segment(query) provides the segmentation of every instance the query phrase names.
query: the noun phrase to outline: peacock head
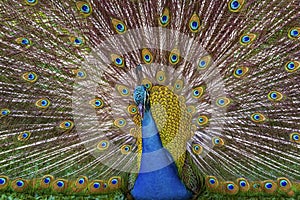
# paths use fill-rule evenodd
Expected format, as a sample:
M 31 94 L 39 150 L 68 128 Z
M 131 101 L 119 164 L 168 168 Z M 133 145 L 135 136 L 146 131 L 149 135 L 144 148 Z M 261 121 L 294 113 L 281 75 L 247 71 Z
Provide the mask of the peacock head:
M 133 96 L 134 98 L 134 100 L 137 106 L 142 119 L 143 119 L 144 115 L 145 112 L 149 111 L 150 107 L 149 98 L 149 94 L 145 86 L 144 85 L 140 85 L 135 88 Z

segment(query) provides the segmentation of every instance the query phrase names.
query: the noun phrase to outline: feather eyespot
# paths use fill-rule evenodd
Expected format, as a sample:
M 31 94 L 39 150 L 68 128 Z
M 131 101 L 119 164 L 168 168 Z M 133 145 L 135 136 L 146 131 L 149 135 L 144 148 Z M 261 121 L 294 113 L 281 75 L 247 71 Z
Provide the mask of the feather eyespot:
M 42 98 L 38 100 L 35 104 L 38 108 L 40 108 L 44 109 L 49 107 L 50 105 L 50 101 L 46 98 Z
M 32 83 L 36 82 L 38 78 L 37 74 L 33 72 L 27 72 L 23 74 L 22 77 L 25 81 Z
M 229 182 L 225 182 L 225 189 L 226 193 L 231 194 L 231 195 L 235 194 L 239 191 L 239 187 L 233 182 L 227 181 Z
M 121 148 L 121 153 L 127 155 L 125 154 L 129 154 L 131 151 L 131 147 L 132 149 L 131 145 L 123 145 Z
M 245 34 L 240 37 L 240 44 L 244 46 L 251 44 L 256 38 L 257 37 L 256 34 L 250 33 L 246 34 Z
M 270 91 L 268 94 L 268 99 L 272 101 L 279 101 L 283 99 L 283 97 L 282 93 L 281 93 L 277 91 Z
M 33 6 L 37 4 L 38 2 L 38 0 L 25 0 L 25 3 L 28 5 Z
M 162 27 L 166 27 L 170 22 L 170 12 L 168 8 L 164 8 L 162 15 L 159 17 L 159 23 Z
M 183 84 L 184 84 L 183 80 L 179 79 L 177 79 L 174 84 L 174 88 L 175 92 L 180 92 L 183 88 Z
M 29 39 L 24 37 L 20 37 L 21 38 L 17 38 L 15 41 L 19 44 L 27 48 L 31 46 L 32 43 L 30 39 L 29 41 Z
M 116 189 L 120 186 L 121 182 L 121 177 L 115 176 L 116 177 L 111 177 L 108 182 L 109 188 L 112 189 Z
M 206 179 L 206 184 L 210 189 L 214 189 L 218 188 L 219 184 L 219 182 L 216 177 L 212 176 L 207 176 Z
M 31 134 L 30 132 L 26 131 L 23 132 L 18 135 L 18 140 L 21 141 L 26 141 L 30 138 Z
M 264 115 L 260 113 L 256 112 L 258 113 L 253 113 L 251 116 L 251 120 L 254 122 L 260 123 L 258 122 L 264 122 L 266 119 Z
M 232 12 L 239 12 L 244 4 L 244 0 L 230 0 L 228 3 L 229 10 Z
M 126 124 L 126 120 L 123 118 L 119 118 L 114 121 L 114 125 L 118 127 L 119 128 L 121 128 L 125 126 Z
M 194 154 L 198 155 L 202 153 L 203 149 L 203 147 L 201 145 L 197 144 L 193 144 L 192 146 L 192 150 Z
M 112 21 L 111 21 L 113 25 L 114 30 L 119 34 L 122 34 L 126 32 L 127 28 L 124 22 L 121 21 L 117 19 L 112 19 Z
M 127 112 L 132 115 L 138 114 L 137 113 L 138 110 L 136 105 L 129 105 L 127 108 Z
M 156 80 L 161 84 L 163 84 L 165 82 L 166 78 L 165 72 L 163 71 L 158 71 L 156 75 Z
M 107 140 L 103 140 L 99 142 L 97 146 L 97 149 L 103 151 L 101 150 L 106 150 L 109 146 L 109 142 Z
M 206 125 L 209 121 L 208 117 L 204 115 L 202 115 L 197 118 L 197 123 L 201 126 L 202 126 Z
M 124 59 L 124 58 L 119 55 L 115 54 L 111 54 L 111 59 L 114 65 L 118 67 L 124 67 L 125 64 Z
M 84 43 L 84 39 L 81 37 L 69 37 L 69 39 L 72 45 L 76 46 L 74 47 L 79 47 L 83 45 Z
M 170 52 L 169 59 L 170 64 L 173 64 L 174 65 L 178 63 L 180 59 L 179 60 L 180 56 L 180 53 L 178 49 L 174 49 Z
M 191 32 L 195 33 L 199 31 L 200 29 L 200 19 L 198 15 L 197 14 L 193 14 L 190 20 L 189 21 L 189 27 L 191 31 Z
M 288 37 L 291 39 L 298 39 L 300 36 L 300 27 L 296 27 L 289 29 L 288 33 Z
M 13 181 L 12 180 L 11 186 L 13 189 L 14 190 L 18 192 L 24 191 L 28 186 L 28 181 L 23 179 L 19 179 L 21 178 L 17 179 Z
M 104 103 L 102 99 L 98 98 L 96 98 L 92 100 L 88 103 L 92 106 L 92 107 L 96 109 L 100 109 L 104 107 Z
M 263 182 L 264 188 L 263 186 L 263 191 L 267 193 L 272 193 L 276 191 L 277 189 L 277 185 L 274 181 L 270 180 L 267 180 Z
M 225 97 L 219 97 L 216 101 L 216 105 L 220 107 L 224 107 L 228 106 L 231 102 L 231 100 L 229 98 Z
M 80 2 L 76 2 L 76 6 L 78 11 L 79 11 L 82 16 L 86 17 L 90 16 L 92 12 L 92 8 L 90 4 L 88 2 L 78 1 Z
M 239 188 L 239 190 L 243 192 L 247 192 L 250 188 L 250 184 L 249 183 L 246 179 L 242 178 L 238 178 L 237 181 Z
M 0 176 L 0 190 L 7 188 L 9 185 L 9 178 L 6 176 Z
M 300 62 L 296 61 L 290 61 L 285 64 L 285 69 L 286 71 L 291 73 L 294 72 L 300 68 Z
M 300 134 L 298 132 L 294 132 L 290 134 L 290 140 L 291 142 L 300 143 Z
M 287 192 L 291 189 L 292 185 L 292 183 L 287 178 L 283 177 L 279 177 L 277 180 L 278 185 L 280 190 L 283 191 Z
M 205 69 L 209 66 L 210 66 L 212 59 L 210 55 L 206 55 L 206 56 L 201 57 L 198 62 L 198 69 L 201 70 Z
M 129 90 L 126 86 L 120 85 L 116 85 L 116 88 L 120 95 L 123 96 L 129 96 L 130 94 Z
M 147 49 L 143 49 L 141 53 L 142 58 L 144 62 L 144 63 L 148 64 L 152 63 L 153 59 L 153 56 L 151 52 Z
M 151 81 L 145 78 L 145 79 L 142 80 L 142 85 L 143 85 L 147 88 L 145 89 L 149 89 L 148 90 L 152 88 L 152 84 Z
M 74 124 L 73 122 L 69 120 L 64 120 L 66 121 L 61 122 L 59 127 L 62 129 L 67 130 L 69 130 L 73 128 Z
M 213 137 L 212 140 L 213 145 L 217 147 L 220 147 L 224 145 L 224 140 L 222 138 L 218 137 Z
M 237 67 L 234 71 L 233 76 L 234 74 L 234 77 L 238 78 L 242 78 L 243 77 L 248 73 L 249 69 L 248 67 L 240 66 L 242 67 Z
M 192 90 L 192 96 L 193 98 L 197 98 L 197 99 L 201 97 L 203 95 L 205 87 L 204 86 L 200 86 L 195 88 Z
M 9 109 L 5 108 L 3 109 L 1 109 L 0 112 L 0 118 L 3 117 L 8 116 L 11 112 Z

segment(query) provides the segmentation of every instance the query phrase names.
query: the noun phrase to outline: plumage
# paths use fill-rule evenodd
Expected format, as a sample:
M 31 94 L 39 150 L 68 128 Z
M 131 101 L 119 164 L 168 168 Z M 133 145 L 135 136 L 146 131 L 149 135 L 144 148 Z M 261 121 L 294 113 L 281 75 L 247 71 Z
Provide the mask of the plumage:
M 31 199 L 40 194 L 72 197 L 115 199 L 185 199 L 233 198 L 259 196 L 282 197 L 298 197 L 300 189 L 300 109 L 299 75 L 300 61 L 300 2 L 296 0 L 270 0 L 266 1 L 240 0 L 211 1 L 207 0 L 129 0 L 125 1 L 67 0 L 1 0 L 0 8 L 0 192 L 8 195 L 14 192 L 29 195 Z

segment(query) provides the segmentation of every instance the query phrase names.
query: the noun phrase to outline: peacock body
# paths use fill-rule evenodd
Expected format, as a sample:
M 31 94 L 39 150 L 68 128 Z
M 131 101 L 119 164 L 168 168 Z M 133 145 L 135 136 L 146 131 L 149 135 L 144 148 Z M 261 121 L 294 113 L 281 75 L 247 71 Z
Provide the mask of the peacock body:
M 296 197 L 300 189 L 300 109 L 299 89 L 300 47 L 300 1 L 266 0 L 242 0 L 210 1 L 204 0 L 159 0 L 104 1 L 88 0 L 84 1 L 70 0 L 0 0 L 0 100 L 0 192 L 4 194 L 15 192 L 30 194 L 38 192 L 47 195 L 73 195 L 84 198 L 100 196 L 105 199 L 209 199 L 215 194 L 245 197 L 256 195 L 285 196 Z

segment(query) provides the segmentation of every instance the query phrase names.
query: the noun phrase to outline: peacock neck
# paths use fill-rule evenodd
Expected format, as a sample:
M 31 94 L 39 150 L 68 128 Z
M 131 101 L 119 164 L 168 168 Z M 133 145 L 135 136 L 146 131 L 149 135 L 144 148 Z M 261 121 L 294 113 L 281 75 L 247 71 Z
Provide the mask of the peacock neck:
M 177 168 L 171 155 L 163 146 L 154 120 L 151 114 L 151 111 L 146 111 L 142 123 L 142 155 L 140 169 L 139 174 L 137 178 L 133 189 L 131 193 L 135 199 L 190 199 L 191 195 L 182 182 L 179 178 Z

